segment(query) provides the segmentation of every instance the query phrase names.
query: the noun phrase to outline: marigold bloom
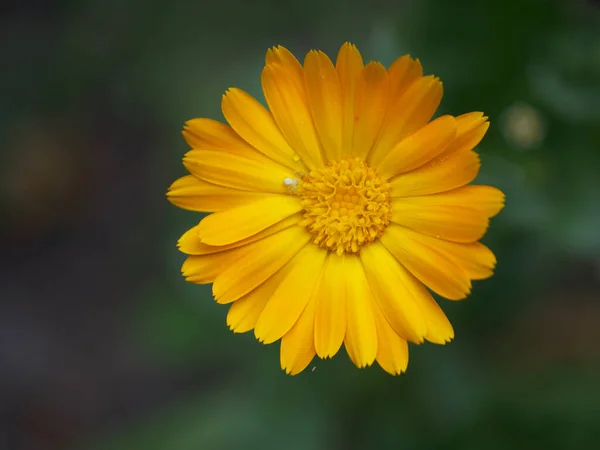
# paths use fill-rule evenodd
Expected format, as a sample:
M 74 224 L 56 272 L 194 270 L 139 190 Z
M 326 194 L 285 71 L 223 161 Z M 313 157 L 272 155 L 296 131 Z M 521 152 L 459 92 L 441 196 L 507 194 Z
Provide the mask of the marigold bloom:
M 237 334 L 253 330 L 259 341 L 268 344 L 281 339 L 281 366 L 288 374 L 297 374 L 306 368 L 316 354 L 321 358 L 334 357 L 343 343 L 355 366 L 366 367 L 377 361 L 385 371 L 398 375 L 407 369 L 408 342 L 445 344 L 455 336 L 452 325 L 426 288 L 450 300 L 463 300 L 471 291 L 471 281 L 491 277 L 496 261 L 493 253 L 478 241 L 488 229 L 489 219 L 502 209 L 505 195 L 494 187 L 467 185 L 477 176 L 481 162 L 474 150 L 490 125 L 482 113 L 474 112 L 455 117 L 446 115 L 430 121 L 442 98 L 442 84 L 438 78 L 423 75 L 420 62 L 403 55 L 386 70 L 378 61 L 364 65 L 358 50 L 348 42 L 341 47 L 335 66 L 322 51 L 309 51 L 302 66 L 285 47 L 268 49 L 261 82 L 269 110 L 243 90 L 232 88 L 222 97 L 222 110 L 228 125 L 204 117 L 188 121 L 182 133 L 192 149 L 182 160 L 190 174 L 179 179 L 169 188 L 168 197 L 174 205 L 194 211 L 211 213 L 183 235 L 177 246 L 188 256 L 181 270 L 187 281 L 200 284 L 212 283 L 216 302 L 230 305 L 226 324 Z

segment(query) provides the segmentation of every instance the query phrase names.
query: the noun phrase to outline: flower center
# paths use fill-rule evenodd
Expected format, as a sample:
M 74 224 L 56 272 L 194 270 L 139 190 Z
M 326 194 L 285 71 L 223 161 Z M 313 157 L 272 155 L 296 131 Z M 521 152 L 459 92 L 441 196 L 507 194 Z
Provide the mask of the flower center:
M 296 192 L 300 195 L 304 210 L 304 218 L 301 223 L 315 236 L 315 243 L 340 255 L 344 252 L 357 253 L 362 245 L 373 241 L 380 236 L 390 221 L 391 217 L 390 185 L 360 159 L 351 158 L 332 163 L 324 169 L 313 171 L 299 180 Z

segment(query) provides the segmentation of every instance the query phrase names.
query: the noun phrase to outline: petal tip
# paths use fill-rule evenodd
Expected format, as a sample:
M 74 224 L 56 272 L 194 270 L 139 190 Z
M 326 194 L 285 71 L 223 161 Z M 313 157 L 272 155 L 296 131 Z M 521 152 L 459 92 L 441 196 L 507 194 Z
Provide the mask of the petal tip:
M 287 376 L 295 376 L 302 372 L 303 369 L 298 370 L 298 368 L 295 368 L 291 365 L 283 365 L 283 363 L 281 367 Z
M 389 370 L 384 369 L 386 372 L 393 376 L 399 376 L 405 373 L 407 369 L 407 367 L 396 367 Z

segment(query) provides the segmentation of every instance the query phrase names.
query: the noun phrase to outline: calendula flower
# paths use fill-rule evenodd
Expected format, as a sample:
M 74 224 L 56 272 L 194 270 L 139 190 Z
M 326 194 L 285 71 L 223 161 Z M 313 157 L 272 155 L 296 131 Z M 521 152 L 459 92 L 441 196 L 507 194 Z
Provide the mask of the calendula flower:
M 215 302 L 229 305 L 227 324 L 236 334 L 253 330 L 259 341 L 268 344 L 280 340 L 281 367 L 289 374 L 297 374 L 307 367 L 315 355 L 321 358 L 333 357 L 343 344 L 355 366 L 366 367 L 377 361 L 385 371 L 398 375 L 407 369 L 408 342 L 445 344 L 454 337 L 453 327 L 428 290 L 453 301 L 463 299 L 471 292 L 471 281 L 491 277 L 496 261 L 492 252 L 478 241 L 488 229 L 489 219 L 503 209 L 504 195 L 494 187 L 467 185 L 477 176 L 481 162 L 474 150 L 490 125 L 482 113 L 474 112 L 455 117 L 447 115 L 431 120 L 443 96 L 440 79 L 423 75 L 421 64 L 405 55 L 386 69 L 378 62 L 364 63 L 356 47 L 347 43 L 341 47 L 335 64 L 321 51 L 309 51 L 302 64 L 283 46 L 268 50 L 261 80 L 268 109 L 241 89 L 230 88 L 222 98 L 222 112 L 228 124 L 204 118 L 189 120 L 182 131 L 191 148 L 182 161 L 190 174 L 179 179 L 169 188 L 168 199 L 175 205 L 193 211 L 210 213 L 180 238 L 178 246 L 188 256 L 181 269 L 187 281 L 200 284 L 211 283 Z

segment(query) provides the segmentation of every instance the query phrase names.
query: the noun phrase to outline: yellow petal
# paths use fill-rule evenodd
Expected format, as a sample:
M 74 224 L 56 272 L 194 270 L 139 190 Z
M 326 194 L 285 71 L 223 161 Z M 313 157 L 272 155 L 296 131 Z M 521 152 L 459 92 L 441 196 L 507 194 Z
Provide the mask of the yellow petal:
M 406 269 L 433 291 L 446 298 L 453 300 L 459 300 L 464 298 L 470 293 L 471 283 L 466 271 L 434 247 L 419 239 L 418 234 L 399 226 L 389 225 L 381 239 L 383 244 Z
M 186 254 L 191 255 L 200 255 L 206 253 L 200 253 L 196 250 L 201 246 L 200 238 L 197 233 L 199 225 L 196 225 L 185 232 L 180 238 L 177 243 L 179 250 Z
M 411 294 L 413 299 L 424 319 L 426 328 L 425 339 L 431 342 L 439 344 L 444 344 L 453 339 L 454 335 L 453 327 L 445 314 L 422 283 L 402 265 L 398 263 L 397 270 L 397 274 L 402 280 L 406 288 Z
M 278 64 L 284 67 L 290 74 L 299 87 L 304 84 L 304 70 L 301 64 L 293 54 L 283 46 L 277 46 L 271 48 L 267 51 L 265 65 Z
M 378 171 L 381 176 L 388 179 L 398 175 L 415 169 L 430 161 L 436 156 L 443 152 L 454 138 L 456 134 L 456 122 L 453 116 L 446 115 L 438 118 L 425 126 L 410 136 L 404 139 L 390 151 L 382 161 L 378 167 Z
M 451 340 L 454 335 L 453 328 L 444 313 L 425 288 L 380 242 L 369 246 L 368 250 L 363 252 L 363 264 L 373 292 L 383 315 L 397 334 L 401 337 L 410 340 L 415 343 L 421 343 L 423 337 L 431 342 L 443 344 Z M 411 321 L 414 336 L 410 337 L 404 330 L 410 326 Z M 372 274 L 367 273 L 367 267 L 372 267 Z M 379 274 L 380 269 L 383 273 Z
M 265 198 L 258 201 L 208 215 L 199 224 L 198 233 L 203 243 L 217 246 L 230 244 L 247 238 L 302 210 L 302 205 L 298 197 L 280 195 Z
M 371 149 L 368 159 L 372 167 L 379 167 L 381 162 L 393 147 L 403 139 L 427 124 L 435 112 L 441 100 L 443 91 L 441 82 L 432 76 L 427 76 L 416 80 L 400 95 L 395 103 L 390 103 L 384 122 L 379 133 L 379 137 Z
M 376 302 L 374 302 L 373 307 L 374 317 L 377 330 L 378 346 L 376 360 L 381 367 L 387 372 L 393 375 L 398 375 L 406 371 L 408 363 L 408 346 L 407 341 L 399 336 L 392 328 L 384 316 Z
M 384 315 L 392 327 L 401 337 L 415 343 L 421 343 L 426 333 L 426 326 L 424 318 L 415 300 L 416 293 L 398 262 L 380 242 L 375 242 L 362 248 L 361 255 L 362 263 L 373 295 Z
M 282 220 L 267 228 L 247 238 L 238 241 L 231 244 L 219 246 L 209 245 L 201 241 L 200 235 L 198 233 L 199 225 L 192 228 L 182 235 L 177 244 L 180 251 L 189 255 L 202 255 L 215 253 L 243 246 L 252 243 L 281 231 L 294 225 L 301 221 L 303 216 L 300 212 Z
M 472 112 L 456 117 L 457 125 L 457 133 L 455 139 L 448 147 L 445 153 L 461 151 L 471 150 L 477 146 L 489 128 L 489 123 L 483 113 L 479 112 Z
M 481 112 L 475 112 L 462 115 L 456 118 L 457 132 L 455 137 L 445 150 L 428 163 L 412 171 L 403 174 L 390 181 L 392 188 L 392 197 L 399 197 L 434 194 L 457 188 L 468 184 L 477 176 L 480 166 L 479 156 L 471 150 L 480 142 L 489 126 L 487 119 Z
M 457 259 L 459 263 L 466 271 L 469 277 L 474 280 L 480 280 L 488 278 L 492 276 L 496 263 L 496 258 L 493 252 L 488 247 L 478 242 L 471 244 L 459 244 L 462 248 L 462 252 L 456 251 L 451 254 L 451 256 Z
M 496 188 L 485 186 L 474 186 L 470 185 L 439 194 L 392 199 L 392 221 L 418 232 L 451 241 L 468 243 L 478 241 L 485 233 L 489 223 L 489 218 L 497 214 L 502 208 L 504 204 L 504 194 Z
M 469 278 L 473 280 L 485 279 L 491 276 L 496 263 L 496 258 L 489 248 L 479 242 L 471 243 L 460 243 L 448 241 L 425 235 L 407 229 L 403 229 L 404 233 L 411 235 L 413 239 L 420 241 L 423 245 L 429 248 L 434 248 L 449 259 L 456 265 L 461 267 L 466 273 Z
M 323 269 L 323 275 L 314 294 L 316 298 L 316 309 L 314 331 L 314 342 L 316 351 L 319 357 L 323 358 L 332 357 L 337 353 L 343 342 L 347 324 L 346 313 L 346 288 L 344 272 L 344 255 L 339 256 L 330 251 Z
M 434 115 L 440 104 L 443 94 L 443 85 L 439 78 L 431 76 L 419 78 L 408 87 L 405 93 L 401 96 L 397 105 L 401 110 L 391 111 L 391 120 L 395 120 L 406 117 L 404 123 L 402 132 L 403 136 L 408 136 L 415 132 L 428 123 Z M 407 116 L 402 110 L 406 108 L 407 102 L 415 99 L 415 105 L 412 109 L 412 113 Z M 411 92 L 413 85 L 415 90 Z M 419 83 L 423 79 L 423 84 Z
M 292 259 L 312 237 L 305 228 L 298 226 L 293 226 L 280 232 L 245 246 L 248 250 L 244 257 L 236 260 L 218 275 L 214 281 L 213 288 L 213 294 L 219 303 L 228 303 L 234 301 L 251 291 L 268 279 Z
M 448 256 L 456 260 L 466 271 L 469 277 L 474 280 L 479 280 L 488 278 L 492 276 L 496 263 L 496 258 L 493 252 L 486 246 L 478 242 L 470 244 L 460 244 L 445 241 L 440 248 L 445 252 L 447 252 Z
M 426 195 L 448 191 L 468 184 L 477 176 L 480 166 L 480 159 L 475 152 L 468 150 L 449 152 L 445 151 L 428 163 L 414 170 L 393 178 L 390 182 L 392 189 L 391 193 L 392 197 L 402 197 Z
M 469 185 L 442 193 L 431 195 L 414 197 L 402 199 L 401 201 L 412 202 L 415 204 L 432 207 L 449 205 L 478 211 L 485 214 L 489 217 L 495 216 L 503 208 L 505 196 L 500 190 L 494 187 L 482 185 Z
M 193 256 L 188 256 L 181 268 L 182 274 L 188 282 L 199 284 L 207 284 L 213 282 L 218 275 L 232 264 L 239 257 L 244 254 L 244 249 L 242 248 L 209 255 Z
M 224 116 L 235 132 L 253 147 L 269 158 L 295 171 L 305 171 L 306 167 L 288 143 L 277 126 L 270 112 L 263 107 L 259 102 L 247 93 L 237 88 L 231 88 L 223 95 L 221 108 Z
M 313 293 L 320 278 L 327 251 L 315 245 L 307 245 L 289 262 L 292 266 L 287 277 L 281 282 L 263 311 L 256 325 L 254 332 L 259 341 L 269 344 L 279 339 L 292 328 L 306 306 Z
M 315 356 L 314 335 L 314 326 L 316 299 L 314 295 L 309 301 L 301 315 L 293 326 L 281 339 L 280 352 L 280 363 L 283 370 L 290 375 L 296 375 L 305 369 L 310 363 Z
M 312 50 L 306 56 L 304 62 L 304 75 L 306 86 L 306 90 L 315 126 L 322 144 L 326 161 L 339 161 L 342 157 L 342 96 L 340 83 L 335 67 L 324 52 Z
M 306 94 L 305 79 L 305 70 L 295 56 L 283 46 L 279 46 L 271 48 L 267 52 L 265 64 L 268 66 L 271 65 L 278 65 L 282 70 L 286 72 L 286 76 L 287 80 L 294 85 L 297 91 Z
M 265 156 L 258 151 L 239 136 L 230 126 L 214 120 L 206 118 L 196 118 L 186 122 L 182 133 L 188 144 L 193 148 L 207 149 L 221 149 L 248 158 L 263 161 Z
M 352 148 L 354 129 L 355 107 L 356 87 L 363 68 L 363 63 L 361 55 L 355 46 L 349 43 L 344 43 L 340 49 L 336 61 L 336 68 L 340 82 L 342 96 L 343 118 L 343 131 L 342 136 L 343 142 L 342 146 L 344 155 L 347 155 Z
M 234 333 L 244 333 L 253 330 L 258 320 L 271 296 L 261 293 L 266 290 L 266 286 L 270 279 L 252 292 L 232 303 L 227 314 L 227 324 Z M 274 284 L 273 291 L 277 287 Z
M 272 276 L 253 290 L 241 298 L 232 303 L 227 315 L 227 324 L 234 333 L 243 333 L 254 329 L 259 318 L 273 294 L 279 285 L 287 276 L 290 270 L 290 265 L 287 264 Z
M 324 164 L 322 148 L 311 115 L 306 94 L 297 84 L 286 68 L 278 64 L 272 64 L 265 67 L 262 72 L 262 85 L 265 98 L 276 122 L 291 146 L 310 169 L 323 168 Z
M 259 192 L 266 192 L 286 194 L 289 192 L 288 187 L 284 185 L 284 179 L 294 176 L 293 172 L 273 162 L 266 164 L 257 162 L 253 160 L 222 151 L 206 150 L 192 150 L 185 155 L 184 164 L 190 173 L 201 179 L 211 183 L 240 190 Z
M 365 159 L 377 138 L 386 114 L 389 98 L 389 84 L 388 75 L 384 67 L 380 63 L 372 62 L 365 66 L 357 83 L 355 104 L 354 121 L 354 129 L 352 150 L 352 154 Z
M 347 285 L 347 328 L 344 342 L 348 354 L 355 365 L 360 368 L 370 366 L 376 357 L 378 345 L 377 334 L 373 312 L 373 297 L 359 258 L 353 254 L 347 254 L 345 261 L 345 266 Z
M 413 60 L 409 55 L 405 55 L 400 57 L 390 65 L 388 72 L 390 79 L 390 98 L 393 103 L 405 92 L 412 83 L 423 76 L 423 71 L 419 60 Z
M 201 212 L 211 212 L 220 211 L 235 207 L 264 198 L 271 194 L 265 194 L 240 190 L 216 185 L 199 179 L 192 175 L 187 175 L 175 181 L 169 188 L 167 195 L 168 200 L 173 204 L 184 209 Z
M 414 283 L 423 292 L 418 298 L 420 299 L 419 306 L 426 320 L 427 330 L 425 337 L 429 342 L 444 345 L 449 342 L 454 338 L 454 330 L 446 315 L 435 300 L 423 285 L 413 276 Z
M 473 210 L 452 206 L 429 206 L 419 204 L 413 201 L 416 197 L 409 197 L 411 201 L 407 202 L 403 199 L 394 199 L 392 203 L 392 222 L 422 233 L 440 238 L 457 242 L 474 242 L 480 239 L 485 233 L 490 222 L 485 215 Z

